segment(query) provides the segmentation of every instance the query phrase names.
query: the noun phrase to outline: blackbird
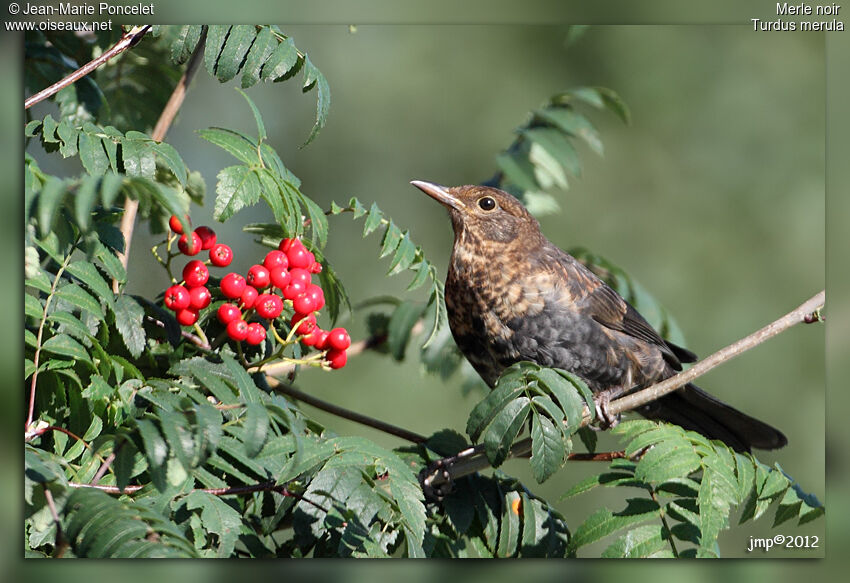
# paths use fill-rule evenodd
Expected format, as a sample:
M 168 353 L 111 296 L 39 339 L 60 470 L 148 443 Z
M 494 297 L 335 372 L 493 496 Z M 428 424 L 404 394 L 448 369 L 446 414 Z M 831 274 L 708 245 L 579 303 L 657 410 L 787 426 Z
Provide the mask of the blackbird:
M 410 182 L 449 209 L 455 238 L 444 290 L 450 328 L 459 349 L 491 388 L 503 370 L 512 364 L 524 360 L 566 370 L 582 377 L 603 407 L 610 399 L 668 378 L 683 368 L 681 363 L 696 361 L 695 354 L 663 339 L 627 301 L 581 263 L 545 238 L 538 223 L 515 197 L 499 189 L 483 186 L 459 186 L 449 188 L 423 181 Z M 738 451 L 782 448 L 788 441 L 780 431 L 727 405 L 694 385 L 690 384 L 636 410 L 646 418 L 668 421 L 713 439 L 718 439 Z

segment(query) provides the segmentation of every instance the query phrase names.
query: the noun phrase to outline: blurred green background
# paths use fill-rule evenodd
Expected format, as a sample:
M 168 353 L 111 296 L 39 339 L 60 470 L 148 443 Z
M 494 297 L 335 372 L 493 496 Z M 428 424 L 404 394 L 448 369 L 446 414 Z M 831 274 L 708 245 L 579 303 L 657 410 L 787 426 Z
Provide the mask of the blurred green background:
M 310 146 L 299 150 L 314 120 L 315 95 L 302 95 L 296 82 L 254 87 L 248 93 L 262 110 L 271 142 L 291 170 L 303 180 L 302 189 L 324 207 L 352 196 L 376 203 L 412 236 L 444 273 L 451 245 L 451 229 L 445 211 L 406 182 L 418 178 L 450 185 L 483 181 L 495 171 L 495 155 L 512 141 L 512 130 L 553 93 L 578 85 L 601 85 L 618 91 L 633 113 L 629 128 L 606 112 L 588 111 L 607 147 L 604 159 L 579 146 L 584 173 L 560 199 L 563 212 L 540 220 L 545 234 L 562 247 L 583 245 L 617 263 L 643 284 L 676 316 L 691 349 L 704 356 L 750 333 L 794 307 L 824 287 L 825 54 L 823 34 L 755 34 L 746 26 L 596 26 L 568 48 L 566 26 L 359 25 L 353 33 L 345 26 L 298 25 L 281 27 L 327 76 L 333 93 L 327 126 Z M 699 383 L 717 396 L 783 429 L 790 445 L 779 452 L 759 453 L 761 461 L 778 464 L 824 502 L 824 327 L 799 326 L 705 376 Z M 458 376 L 448 383 L 420 374 L 413 345 L 404 365 L 377 354 L 358 355 L 340 373 L 302 373 L 298 387 L 327 400 L 427 435 L 447 426 L 463 433 L 468 412 L 482 394 L 461 395 Z M 234 163 L 225 153 L 200 139 L 195 131 L 213 125 L 253 132 L 253 117 L 232 83 L 222 87 L 202 70 L 196 78 L 181 113 L 167 137 L 191 168 L 202 172 L 212 201 L 217 171 Z M 361 240 L 362 225 L 345 216 L 333 218 L 327 253 L 356 303 L 378 294 L 404 294 L 408 276 L 384 279 L 388 263 L 377 259 L 378 239 Z M 260 208 L 240 212 L 228 225 L 214 225 L 210 204 L 192 211 L 194 224 L 212 224 L 221 238 L 235 247 L 237 268 L 247 269 L 264 251 L 239 230 L 244 223 L 270 220 L 271 214 Z M 167 284 L 148 252 L 155 239 L 138 229 L 130 262 L 131 292 L 154 296 Z M 524 461 L 513 461 L 503 468 L 550 501 L 600 466 L 573 463 L 543 485 L 535 485 Z M 573 528 L 602 503 L 617 504 L 623 494 L 599 492 L 559 504 Z M 748 538 L 774 535 L 767 520 L 721 536 L 722 556 L 745 556 Z M 394 438 L 316 412 L 316 417 L 340 434 L 361 433 L 386 446 L 400 445 Z M 80 171 L 77 160 L 59 164 L 52 156 L 41 167 L 57 173 Z M 823 556 L 823 550 L 773 551 L 767 556 Z M 824 519 L 792 532 L 825 536 Z M 361 338 L 365 312 L 346 324 Z M 603 437 L 600 448 L 616 444 Z

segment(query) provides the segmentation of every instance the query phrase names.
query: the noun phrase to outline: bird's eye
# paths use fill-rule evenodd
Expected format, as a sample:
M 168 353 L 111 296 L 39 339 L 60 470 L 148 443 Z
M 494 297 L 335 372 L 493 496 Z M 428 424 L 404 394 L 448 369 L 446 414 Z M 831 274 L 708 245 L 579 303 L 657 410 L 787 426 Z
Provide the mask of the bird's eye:
M 479 207 L 483 210 L 488 211 L 493 210 L 496 206 L 496 201 L 492 197 L 486 196 L 481 198 L 477 202 Z

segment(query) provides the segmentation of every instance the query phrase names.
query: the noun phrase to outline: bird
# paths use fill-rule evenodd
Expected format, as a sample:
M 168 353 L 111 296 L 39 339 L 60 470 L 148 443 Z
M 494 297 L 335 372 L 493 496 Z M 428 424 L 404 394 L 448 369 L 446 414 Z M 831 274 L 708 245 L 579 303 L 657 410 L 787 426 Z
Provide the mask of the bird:
M 580 377 L 592 391 L 604 424 L 610 425 L 617 421 L 606 414 L 605 406 L 614 398 L 673 376 L 687 363 L 698 360 L 693 352 L 664 339 L 631 304 L 583 264 L 548 240 L 542 232 L 539 223 L 515 196 L 494 187 L 475 185 L 448 187 L 416 179 L 410 183 L 444 206 L 448 210 L 455 235 L 444 289 L 449 326 L 457 347 L 485 382 L 493 388 L 503 370 L 519 361 L 530 361 L 539 365 L 563 369 Z M 781 431 L 732 407 L 691 383 L 635 410 L 646 418 L 669 422 L 721 441 L 738 452 L 749 452 L 752 448 L 770 450 L 785 446 L 788 440 Z

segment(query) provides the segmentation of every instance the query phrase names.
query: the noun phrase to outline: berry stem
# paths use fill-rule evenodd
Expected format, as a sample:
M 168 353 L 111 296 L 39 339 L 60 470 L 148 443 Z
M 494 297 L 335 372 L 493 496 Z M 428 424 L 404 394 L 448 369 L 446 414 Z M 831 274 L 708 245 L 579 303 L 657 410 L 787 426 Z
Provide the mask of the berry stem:
M 197 322 L 193 325 L 194 330 L 196 331 L 197 335 L 205 345 L 209 346 L 209 342 L 204 332 Z

